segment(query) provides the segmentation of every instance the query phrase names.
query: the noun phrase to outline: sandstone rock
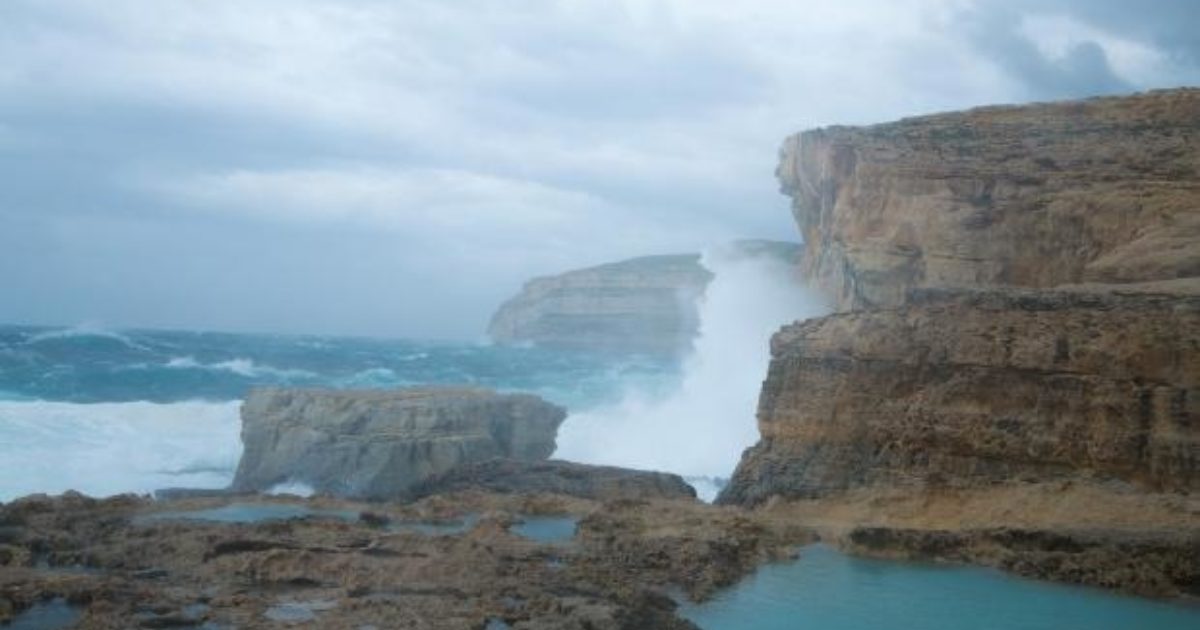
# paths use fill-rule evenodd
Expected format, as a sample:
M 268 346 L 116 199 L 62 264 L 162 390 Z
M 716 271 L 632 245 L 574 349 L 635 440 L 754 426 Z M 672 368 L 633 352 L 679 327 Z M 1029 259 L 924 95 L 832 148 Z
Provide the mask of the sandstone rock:
M 771 496 L 818 497 L 865 485 L 968 486 L 1011 480 L 1043 480 L 1077 476 L 1128 480 L 1153 490 L 1194 490 L 1200 487 L 1200 373 L 1200 297 L 995 290 L 984 292 L 918 291 L 905 307 L 834 315 L 787 326 L 773 338 L 773 359 L 760 401 L 759 426 L 763 440 L 749 451 L 720 500 L 756 504 Z
M 695 490 L 678 475 L 605 466 L 594 466 L 556 460 L 544 461 L 527 461 L 496 459 L 485 462 L 458 466 L 443 474 L 429 479 L 413 489 L 412 495 L 420 497 L 442 493 L 449 493 L 472 489 L 509 494 L 551 493 L 595 500 L 662 499 L 695 499 Z
M 488 329 L 489 337 L 498 343 L 530 343 L 550 347 L 671 355 L 677 355 L 689 349 L 698 329 L 697 299 L 703 294 L 712 274 L 701 265 L 698 253 L 642 257 L 533 279 L 526 284 L 520 293 L 504 303 L 493 316 Z M 733 242 L 730 247 L 737 255 L 799 261 L 800 248 L 797 244 L 773 241 L 747 240 Z
M 266 490 L 282 482 L 302 482 L 319 492 L 358 498 L 391 498 L 404 496 L 412 485 L 461 464 L 501 457 L 532 460 L 545 459 L 554 451 L 557 428 L 565 417 L 565 410 L 532 395 L 498 394 L 487 390 L 459 388 L 418 388 L 412 389 L 363 391 L 263 389 L 252 391 L 242 406 L 244 451 L 232 486 L 235 492 Z

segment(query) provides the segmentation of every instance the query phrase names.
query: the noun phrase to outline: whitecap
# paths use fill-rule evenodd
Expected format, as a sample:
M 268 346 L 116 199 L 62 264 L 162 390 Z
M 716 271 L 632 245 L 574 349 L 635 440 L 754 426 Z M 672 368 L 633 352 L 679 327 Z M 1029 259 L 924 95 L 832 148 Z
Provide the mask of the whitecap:
M 46 331 L 29 336 L 22 342 L 26 345 L 33 345 L 48 341 L 83 338 L 97 338 L 114 340 L 130 348 L 149 352 L 151 349 L 134 341 L 127 336 L 117 332 L 109 330 L 94 324 L 86 323 L 66 328 Z
M 316 378 L 316 373 L 301 369 L 279 368 L 268 365 L 259 364 L 248 358 L 236 358 L 213 363 L 203 363 L 190 356 L 172 358 L 163 366 L 172 369 L 189 369 L 227 372 L 248 378 L 267 377 L 273 377 L 285 379 L 295 379 Z

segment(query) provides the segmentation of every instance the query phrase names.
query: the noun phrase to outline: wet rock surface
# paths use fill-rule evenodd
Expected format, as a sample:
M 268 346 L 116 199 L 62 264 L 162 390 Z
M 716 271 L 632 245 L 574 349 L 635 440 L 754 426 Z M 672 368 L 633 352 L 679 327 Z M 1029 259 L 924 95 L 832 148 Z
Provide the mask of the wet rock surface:
M 212 499 L 160 502 L 133 496 L 96 500 L 77 495 L 27 497 L 0 507 L 0 518 L 13 529 L 8 560 L 0 570 L 0 619 L 8 619 L 43 601 L 61 598 L 79 611 L 81 628 L 180 627 L 279 627 L 296 624 L 333 628 L 480 628 L 497 621 L 514 628 L 692 628 L 677 615 L 665 589 L 678 588 L 698 598 L 745 575 L 762 561 L 785 555 L 792 544 L 810 539 L 795 531 L 790 539 L 754 525 L 736 510 L 682 500 L 594 502 L 558 495 L 504 495 L 466 493 L 405 504 L 357 504 L 319 498 L 301 503 L 314 510 L 358 510 L 375 516 L 356 520 L 298 518 L 250 523 L 145 519 L 148 514 L 216 507 Z M 509 528 L 524 515 L 571 515 L 579 520 L 575 537 L 546 544 L 514 534 Z M 480 515 L 470 528 L 453 534 L 426 533 L 389 526 L 401 523 L 451 521 L 472 513 Z M 58 568 L 79 565 L 88 572 L 66 572 Z
M 675 499 L 695 499 L 695 490 L 678 475 L 605 466 L 588 465 L 558 460 L 532 462 L 515 460 L 496 459 L 480 463 L 458 466 L 443 474 L 429 479 L 412 489 L 412 495 L 418 497 L 473 489 L 499 493 L 549 493 L 567 495 L 585 499 L 606 500 L 654 498 Z

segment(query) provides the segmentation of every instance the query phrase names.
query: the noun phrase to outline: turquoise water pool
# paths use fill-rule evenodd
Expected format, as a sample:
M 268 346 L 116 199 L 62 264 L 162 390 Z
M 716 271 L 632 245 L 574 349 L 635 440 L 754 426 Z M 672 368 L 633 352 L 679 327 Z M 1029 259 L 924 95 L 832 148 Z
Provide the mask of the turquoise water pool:
M 748 578 L 704 604 L 682 604 L 680 614 L 707 630 L 965 630 L 1200 630 L 1200 605 L 1169 603 L 1119 595 L 1095 589 L 1023 579 L 985 568 L 909 563 L 851 557 L 824 545 L 804 547 L 797 561 L 766 566 Z
M 574 538 L 578 519 L 570 516 L 524 516 L 522 521 L 512 526 L 511 531 L 519 536 L 542 543 L 564 543 Z
M 284 504 L 233 503 L 224 506 L 198 510 L 161 512 L 139 517 L 138 522 L 169 521 L 176 520 L 205 521 L 225 523 L 253 523 L 301 518 L 329 518 L 353 522 L 358 520 L 359 516 L 358 512 L 349 510 L 327 510 L 315 509 L 302 505 Z

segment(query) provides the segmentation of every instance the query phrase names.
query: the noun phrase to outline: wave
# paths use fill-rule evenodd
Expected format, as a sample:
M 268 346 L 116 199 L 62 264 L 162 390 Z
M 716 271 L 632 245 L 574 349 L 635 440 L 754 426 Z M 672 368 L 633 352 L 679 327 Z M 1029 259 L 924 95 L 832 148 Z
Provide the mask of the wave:
M 35 345 L 50 341 L 81 339 L 102 339 L 115 341 L 132 349 L 143 351 L 153 351 L 146 346 L 136 342 L 126 335 L 106 329 L 98 325 L 85 323 L 63 329 L 51 330 L 31 335 L 24 340 L 24 345 Z
M 252 359 L 244 358 L 236 358 L 224 361 L 212 363 L 203 363 L 190 356 L 172 358 L 163 366 L 170 369 L 188 369 L 218 371 L 222 371 L 249 378 L 271 377 L 285 379 L 304 379 L 315 378 L 319 376 L 313 372 L 301 369 L 281 368 L 255 363 Z
M 147 493 L 162 487 L 218 488 L 229 485 L 241 454 L 239 409 L 240 401 L 218 402 L 187 401 L 167 404 L 146 402 L 108 403 L 77 403 L 34 401 L 0 401 L 0 502 L 36 492 L 58 493 L 72 489 L 97 497 L 127 492 Z

